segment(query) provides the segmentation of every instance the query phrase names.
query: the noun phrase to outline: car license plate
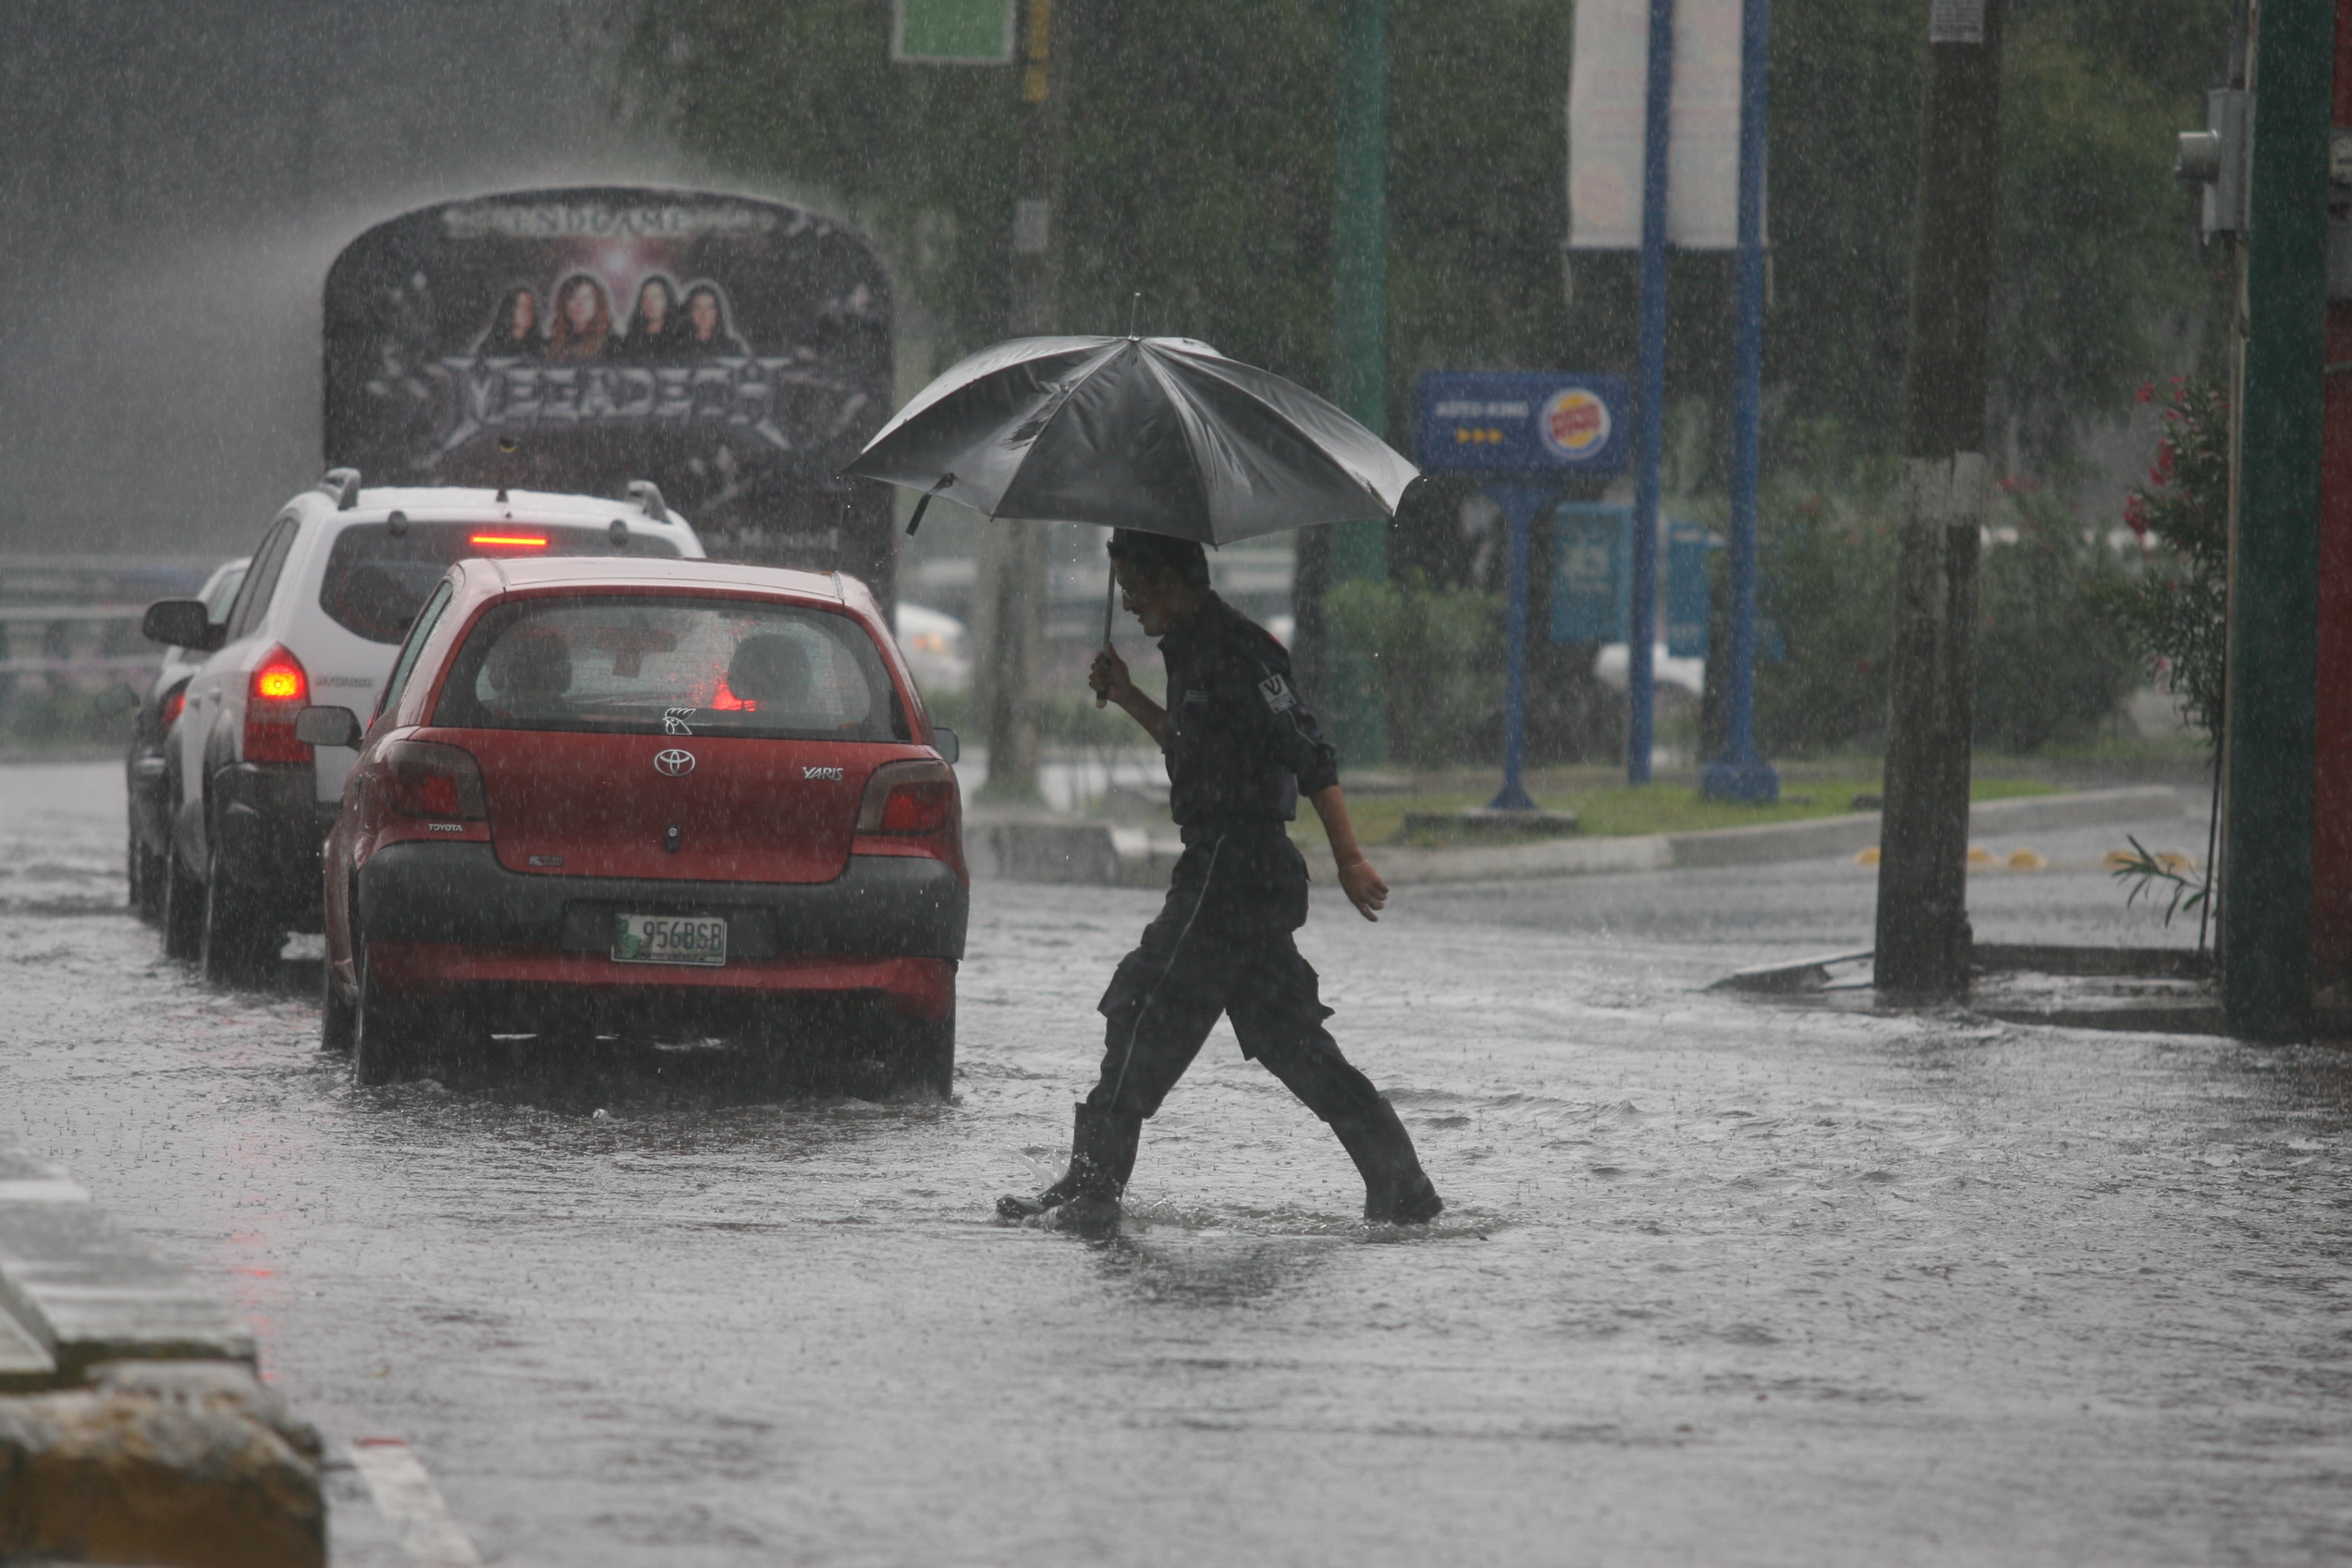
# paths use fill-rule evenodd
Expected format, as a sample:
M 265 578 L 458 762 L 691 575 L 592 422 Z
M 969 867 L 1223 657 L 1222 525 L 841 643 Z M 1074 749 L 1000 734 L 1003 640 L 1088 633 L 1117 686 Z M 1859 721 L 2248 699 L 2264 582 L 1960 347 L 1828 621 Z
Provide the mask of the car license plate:
M 728 925 L 725 919 L 626 914 L 619 915 L 610 956 L 614 962 L 720 966 L 726 962 Z

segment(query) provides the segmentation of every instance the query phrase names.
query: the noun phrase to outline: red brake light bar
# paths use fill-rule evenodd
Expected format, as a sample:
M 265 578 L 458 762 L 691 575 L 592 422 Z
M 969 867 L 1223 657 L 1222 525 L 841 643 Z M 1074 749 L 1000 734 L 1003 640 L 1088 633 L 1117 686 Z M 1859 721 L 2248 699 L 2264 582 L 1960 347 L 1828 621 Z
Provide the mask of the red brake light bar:
M 507 533 L 475 533 L 469 536 L 469 544 L 477 546 L 528 549 L 545 549 L 549 542 L 547 536 Z

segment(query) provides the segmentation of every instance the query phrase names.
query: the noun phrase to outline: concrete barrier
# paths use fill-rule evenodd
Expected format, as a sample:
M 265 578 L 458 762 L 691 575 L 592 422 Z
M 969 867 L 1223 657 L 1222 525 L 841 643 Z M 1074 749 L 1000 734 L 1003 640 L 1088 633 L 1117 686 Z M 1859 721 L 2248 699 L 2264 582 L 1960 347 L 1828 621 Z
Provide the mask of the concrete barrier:
M 91 1388 L 0 1399 L 0 1559 L 162 1564 L 189 1568 L 325 1568 L 327 1514 L 318 1477 L 323 1447 L 317 1431 L 297 1418 L 240 1364 L 136 1362 L 99 1366 Z
M 257 1568 L 315 1568 L 325 1561 L 325 1528 L 318 1437 L 254 1378 L 256 1346 L 251 1331 L 192 1278 L 95 1205 L 59 1166 L 0 1144 L 0 1558 Z
M 85 1381 L 91 1366 L 107 1361 L 195 1359 L 254 1364 L 257 1351 L 251 1331 L 179 1267 L 157 1256 L 138 1236 L 96 1206 L 61 1167 L 0 1145 L 0 1389 L 66 1387 Z

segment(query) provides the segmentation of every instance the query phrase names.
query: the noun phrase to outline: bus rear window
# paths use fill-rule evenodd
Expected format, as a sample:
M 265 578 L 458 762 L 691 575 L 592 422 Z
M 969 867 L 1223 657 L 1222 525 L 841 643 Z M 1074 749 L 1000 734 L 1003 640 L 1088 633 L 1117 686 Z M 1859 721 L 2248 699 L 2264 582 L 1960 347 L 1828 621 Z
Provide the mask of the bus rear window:
M 611 530 L 502 522 L 491 523 L 359 523 L 342 530 L 331 550 L 320 591 L 321 607 L 338 624 L 370 641 L 396 646 L 450 564 L 471 557 L 620 556 L 675 558 L 680 553 L 669 541 L 631 531 L 617 541 Z

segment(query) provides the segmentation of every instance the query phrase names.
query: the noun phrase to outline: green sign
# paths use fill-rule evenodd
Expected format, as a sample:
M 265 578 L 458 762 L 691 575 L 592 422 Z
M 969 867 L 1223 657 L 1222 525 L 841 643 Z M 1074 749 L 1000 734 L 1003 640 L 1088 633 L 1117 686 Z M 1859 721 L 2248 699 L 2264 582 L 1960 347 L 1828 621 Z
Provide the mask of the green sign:
M 1007 65 L 1013 60 L 1014 27 L 1014 0 L 894 0 L 891 58 L 898 63 L 982 65 Z

